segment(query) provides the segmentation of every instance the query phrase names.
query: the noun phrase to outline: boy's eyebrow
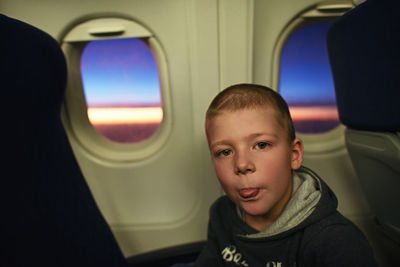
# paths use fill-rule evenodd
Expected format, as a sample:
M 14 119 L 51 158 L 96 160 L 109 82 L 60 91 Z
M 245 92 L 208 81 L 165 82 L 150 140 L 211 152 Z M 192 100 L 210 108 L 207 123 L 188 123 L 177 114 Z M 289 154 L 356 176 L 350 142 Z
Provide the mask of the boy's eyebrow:
M 211 148 L 216 147 L 214 146 L 225 145 L 228 143 L 230 143 L 225 141 L 226 140 L 222 140 L 220 141 L 211 143 L 209 146 Z
M 255 133 L 248 136 L 249 139 L 261 136 L 269 136 L 274 138 L 278 138 L 279 136 L 277 134 L 271 133 Z
M 254 133 L 247 136 L 246 139 L 251 139 L 256 138 L 260 136 L 266 136 L 274 138 L 278 138 L 279 136 L 275 134 L 271 133 Z M 215 142 L 211 143 L 209 147 L 212 148 L 216 146 L 230 144 L 231 142 L 229 140 L 223 139 Z

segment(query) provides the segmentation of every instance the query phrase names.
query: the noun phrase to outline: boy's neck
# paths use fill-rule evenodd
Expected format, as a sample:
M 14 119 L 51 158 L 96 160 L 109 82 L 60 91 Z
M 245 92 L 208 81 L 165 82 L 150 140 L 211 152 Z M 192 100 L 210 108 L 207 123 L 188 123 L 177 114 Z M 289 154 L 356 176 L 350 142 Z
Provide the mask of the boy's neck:
M 246 214 L 245 215 L 244 221 L 250 226 L 254 229 L 260 232 L 261 232 L 267 229 L 275 220 L 267 218 L 263 218 L 260 216 L 250 216 Z

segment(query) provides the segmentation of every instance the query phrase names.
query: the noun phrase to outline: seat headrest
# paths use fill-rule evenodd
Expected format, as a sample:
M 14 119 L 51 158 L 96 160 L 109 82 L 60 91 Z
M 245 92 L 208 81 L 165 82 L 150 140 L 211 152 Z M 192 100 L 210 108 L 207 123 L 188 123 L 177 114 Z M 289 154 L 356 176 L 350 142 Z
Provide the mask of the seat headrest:
M 335 86 L 337 102 L 340 120 L 348 127 L 360 130 L 383 131 L 400 131 L 400 22 L 400 18 L 397 13 L 400 6 L 399 0 L 367 0 L 335 21 L 328 32 L 327 39 L 329 57 Z
M 13 100 L 16 100 L 27 105 L 20 105 L 19 109 L 23 108 L 29 110 L 25 115 L 33 118 L 37 115 L 45 115 L 51 113 L 51 109 L 55 109 L 59 110 L 64 96 L 67 74 L 65 59 L 57 41 L 49 35 L 41 30 L 21 21 L 0 14 L 1 35 L 8 40 L 0 42 L 0 46 L 2 53 L 2 73 L 3 77 L 1 86 L 7 90 L 7 94 L 13 93 L 15 98 L 8 101 L 8 105 L 14 105 Z

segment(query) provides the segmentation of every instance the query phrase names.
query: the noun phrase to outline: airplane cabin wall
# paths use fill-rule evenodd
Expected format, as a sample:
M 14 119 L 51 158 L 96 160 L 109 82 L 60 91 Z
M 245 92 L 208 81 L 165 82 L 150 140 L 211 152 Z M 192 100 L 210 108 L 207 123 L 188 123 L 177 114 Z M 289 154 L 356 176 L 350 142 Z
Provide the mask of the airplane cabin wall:
M 31 24 L 47 32 L 58 40 L 77 23 L 87 18 L 103 15 L 112 15 L 128 17 L 142 24 L 153 32 L 166 54 L 170 89 L 172 128 L 167 140 L 161 149 L 147 158 L 140 160 L 110 161 L 92 154 L 82 146 L 69 125 L 70 121 L 64 112 L 66 126 L 73 149 L 88 183 L 101 210 L 114 233 L 125 256 L 129 256 L 168 246 L 205 239 L 209 206 L 222 192 L 215 176 L 209 155 L 204 133 L 204 113 L 209 103 L 219 90 L 231 84 L 242 82 L 254 82 L 277 88 L 277 78 L 272 69 L 277 67 L 274 62 L 275 45 L 285 27 L 301 11 L 321 1 L 307 0 L 284 1 L 280 0 L 150 0 L 87 1 L 21 0 L 0 0 L 0 12 Z M 315 170 L 332 187 L 339 199 L 339 209 L 347 216 L 361 225 L 370 212 L 361 190 L 344 144 L 343 127 L 339 127 L 333 134 L 326 136 L 301 136 L 305 144 L 305 165 Z
M 163 247 L 205 239 L 209 205 L 222 193 L 210 163 L 203 128 L 204 112 L 211 98 L 218 92 L 219 85 L 217 1 L 185 1 L 181 0 L 163 1 L 118 1 L 118 3 L 107 1 L 2 1 L 0 8 L 2 13 L 29 23 L 47 32 L 57 39 L 77 23 L 87 18 L 105 15 L 112 15 L 128 17 L 142 24 L 153 32 L 166 54 L 169 78 L 171 106 L 172 129 L 163 147 L 151 156 L 141 160 L 109 161 L 93 155 L 81 145 L 68 124 L 69 120 L 66 115 L 66 128 L 75 154 L 99 207 L 113 231 L 125 255 L 129 256 Z

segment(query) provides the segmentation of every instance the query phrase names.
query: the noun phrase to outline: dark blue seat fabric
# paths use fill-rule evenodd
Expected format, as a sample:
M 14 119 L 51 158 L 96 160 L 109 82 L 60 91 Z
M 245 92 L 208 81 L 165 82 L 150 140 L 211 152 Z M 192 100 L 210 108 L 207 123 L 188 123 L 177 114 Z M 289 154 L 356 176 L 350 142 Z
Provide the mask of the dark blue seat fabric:
M 354 129 L 365 130 L 392 131 L 400 131 L 400 39 L 400 19 L 398 15 L 400 4 L 398 0 L 368 0 L 346 14 L 334 22 L 328 33 L 327 41 L 336 92 L 336 97 L 340 119 L 345 125 Z
M 60 118 L 60 112 L 66 85 L 67 72 L 65 59 L 58 43 L 46 33 L 21 21 L 0 14 L 0 64 L 3 129 L 3 153 L 1 182 L 0 259 L 0 266 L 124 266 L 126 262 L 108 225 L 99 210 L 81 172 L 72 151 Z
M 400 210 L 397 206 L 400 202 L 400 60 L 400 16 L 398 16 L 400 1 L 394 0 L 367 0 L 334 22 L 328 32 L 328 52 L 332 69 L 340 120 L 347 128 L 345 134 L 346 145 L 351 159 L 362 188 L 382 231 L 395 241 L 400 244 Z

